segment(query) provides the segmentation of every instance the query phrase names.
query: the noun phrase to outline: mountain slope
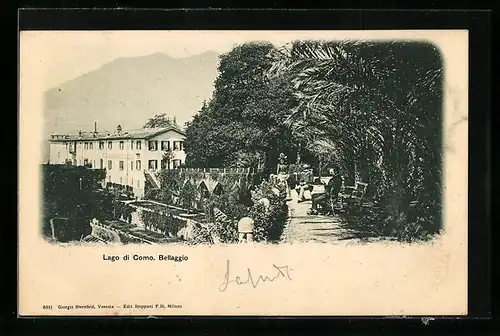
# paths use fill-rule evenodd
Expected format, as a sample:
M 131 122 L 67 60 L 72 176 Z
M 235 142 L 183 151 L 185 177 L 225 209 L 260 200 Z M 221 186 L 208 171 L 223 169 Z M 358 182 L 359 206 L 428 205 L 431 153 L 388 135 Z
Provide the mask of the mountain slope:
M 125 129 L 133 129 L 142 127 L 146 120 L 156 114 L 165 113 L 169 116 L 176 117 L 180 126 L 199 110 L 203 101 L 210 99 L 213 89 L 213 83 L 217 75 L 218 55 L 214 52 L 208 52 L 187 58 L 175 59 L 163 53 L 158 53 L 143 57 L 119 58 L 95 70 L 59 85 L 45 92 L 44 101 L 44 137 L 48 138 L 51 133 L 76 133 L 80 130 L 85 131 L 92 131 L 97 120 L 99 130 L 114 130 L 119 123 Z M 48 145 L 45 141 L 42 149 L 44 162 L 48 159 Z
M 148 118 L 156 114 L 165 113 L 172 117 L 176 117 L 179 124 L 183 123 L 196 113 L 201 107 L 203 100 L 207 100 L 211 97 L 214 79 L 217 75 L 218 55 L 214 52 L 207 52 L 203 54 L 186 58 L 174 59 L 163 53 L 158 53 L 142 57 L 120 58 L 104 65 L 100 68 L 62 84 L 46 92 L 44 102 L 44 136 L 54 133 L 75 133 L 80 130 L 92 131 L 97 120 L 99 130 L 114 130 L 119 123 L 125 129 L 140 128 Z

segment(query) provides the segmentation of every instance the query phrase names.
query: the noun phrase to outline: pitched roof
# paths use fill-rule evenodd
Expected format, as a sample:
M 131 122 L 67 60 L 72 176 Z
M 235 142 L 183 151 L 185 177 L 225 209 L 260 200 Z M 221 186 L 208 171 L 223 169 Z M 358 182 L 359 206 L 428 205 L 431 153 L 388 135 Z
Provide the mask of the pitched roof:
M 146 128 L 130 130 L 124 130 L 120 133 L 112 132 L 82 132 L 81 134 L 59 135 L 52 135 L 50 141 L 54 142 L 61 141 L 70 141 L 101 140 L 126 139 L 147 139 L 166 132 L 169 131 L 174 131 L 182 135 L 186 135 L 183 131 L 177 128 L 173 127 L 160 127 L 158 128 Z

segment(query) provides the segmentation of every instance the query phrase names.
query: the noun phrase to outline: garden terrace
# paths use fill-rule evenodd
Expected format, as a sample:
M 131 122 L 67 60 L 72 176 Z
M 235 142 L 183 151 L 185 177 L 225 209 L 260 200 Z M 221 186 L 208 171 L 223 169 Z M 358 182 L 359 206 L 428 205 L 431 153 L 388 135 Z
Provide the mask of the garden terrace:
M 123 221 L 115 220 L 117 221 L 105 221 L 101 223 L 112 229 L 122 230 L 125 231 L 129 231 L 137 226 L 133 225 L 135 224 L 131 224 Z
M 188 214 L 183 213 L 183 214 L 178 215 L 182 218 L 190 219 L 199 223 L 203 223 L 206 221 L 206 217 L 204 213 Z
M 158 233 L 151 231 L 139 228 L 139 229 L 134 230 L 133 234 L 137 237 L 141 238 L 145 240 L 152 241 L 159 244 L 175 242 L 179 240 L 178 239 L 170 237 L 168 237 L 160 233 Z
M 205 215 L 203 213 L 193 214 L 187 214 L 188 210 L 182 208 L 153 201 L 149 200 L 142 200 L 140 201 L 136 201 L 128 202 L 127 204 L 133 207 L 143 210 L 157 213 L 162 214 L 167 214 L 179 219 L 185 220 L 190 219 L 197 221 L 202 221 L 205 219 Z
M 168 237 L 160 233 L 155 232 L 141 228 L 135 225 L 119 220 L 115 220 L 113 221 L 104 221 L 97 224 L 99 226 L 108 229 L 117 233 L 120 235 L 122 241 L 126 242 L 131 241 L 139 241 L 143 243 L 152 244 L 157 244 L 168 243 L 177 241 L 177 238 Z
M 163 204 L 156 202 L 147 200 L 145 201 L 135 201 L 128 203 L 130 205 L 139 208 L 143 208 L 143 209 L 155 212 L 159 212 L 159 213 L 163 212 L 174 215 L 178 215 L 184 212 L 185 212 L 185 210 L 181 208 L 164 204 Z

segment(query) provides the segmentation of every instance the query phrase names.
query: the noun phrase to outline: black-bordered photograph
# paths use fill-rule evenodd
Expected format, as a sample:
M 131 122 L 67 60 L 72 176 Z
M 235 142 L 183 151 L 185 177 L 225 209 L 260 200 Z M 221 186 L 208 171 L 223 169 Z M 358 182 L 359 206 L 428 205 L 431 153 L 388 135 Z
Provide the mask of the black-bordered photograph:
M 200 315 L 421 315 L 431 302 L 439 315 L 462 315 L 467 313 L 466 241 L 467 191 L 467 31 L 324 31 L 320 32 L 240 31 L 33 31 L 21 33 L 21 113 L 20 152 L 26 163 L 25 184 L 32 196 L 20 203 L 36 205 L 21 217 L 30 223 L 20 230 L 20 240 L 37 247 L 37 257 L 20 264 L 20 281 L 30 293 L 56 275 L 69 281 L 79 274 L 79 281 L 58 288 L 57 298 L 40 305 L 55 293 L 38 294 L 23 303 L 28 315 Z M 373 296 L 374 288 L 399 293 L 381 305 L 382 294 Z M 37 149 L 22 144 L 25 133 L 40 140 Z M 287 295 L 294 290 L 288 307 L 270 301 Z M 151 289 L 141 293 L 130 289 L 146 281 Z M 427 303 L 416 301 L 419 289 L 428 291 Z M 339 303 L 328 302 L 323 295 L 311 300 L 313 293 L 335 296 Z M 20 258 L 35 253 L 20 247 Z M 310 289 L 311 281 L 316 281 L 320 292 Z M 315 306 L 301 305 L 308 296 Z M 94 266 L 91 276 L 79 272 Z M 206 294 L 202 301 L 193 296 L 201 291 Z M 35 270 L 42 281 L 32 282 Z M 449 282 L 446 290 L 431 291 Z M 437 297 L 449 299 L 437 306 Z M 51 273 L 39 273 L 49 265 Z M 95 280 L 104 275 L 104 283 Z

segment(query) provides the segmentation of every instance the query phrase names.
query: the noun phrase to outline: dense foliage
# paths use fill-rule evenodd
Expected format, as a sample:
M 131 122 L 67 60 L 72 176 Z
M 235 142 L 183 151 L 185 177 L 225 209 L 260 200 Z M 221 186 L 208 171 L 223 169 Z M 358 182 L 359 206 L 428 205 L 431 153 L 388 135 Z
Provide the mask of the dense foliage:
M 197 209 L 199 205 L 198 203 L 199 199 L 196 189 L 193 185 L 195 181 L 201 179 L 205 174 L 194 171 L 186 171 L 175 169 L 163 169 L 159 172 L 158 177 L 161 187 L 155 196 L 155 200 L 167 204 L 178 206 L 182 206 L 186 209 Z
M 254 236 L 257 241 L 278 241 L 280 238 L 288 218 L 288 207 L 286 203 L 286 188 L 281 184 L 275 184 L 268 182 L 263 182 L 256 190 L 253 194 L 253 198 L 255 201 L 254 205 L 250 210 L 249 217 L 253 218 L 255 222 L 254 227 L 255 231 Z M 270 207 L 268 209 L 262 204 L 257 201 L 263 198 L 270 200 Z
M 279 187 L 279 193 L 275 193 L 276 186 L 268 182 L 264 182 L 252 191 L 252 198 L 251 205 L 234 202 L 239 197 L 233 194 L 235 191 L 219 196 L 214 196 L 207 200 L 206 208 L 209 220 L 212 224 L 209 229 L 210 234 L 222 243 L 234 243 L 238 241 L 238 220 L 244 217 L 251 217 L 254 221 L 254 226 L 253 239 L 257 242 L 275 242 L 279 240 L 285 226 L 288 215 L 288 209 L 285 199 L 285 190 Z M 259 202 L 263 197 L 270 201 L 269 208 Z M 225 216 L 221 218 L 215 215 L 214 209 L 220 210 Z
M 208 197 L 212 191 L 205 190 L 200 187 L 200 183 L 208 179 L 215 183 L 221 184 L 218 189 L 225 193 L 227 191 L 238 190 L 230 195 L 237 195 L 238 192 L 242 194 L 237 196 L 243 204 L 248 204 L 249 195 L 244 193 L 252 184 L 260 183 L 263 177 L 261 173 L 219 173 L 215 172 L 205 173 L 201 171 L 193 170 L 189 169 L 185 170 L 175 169 L 170 170 L 164 169 L 159 172 L 158 178 L 162 187 L 155 196 L 156 200 L 163 203 L 179 206 L 191 210 L 203 210 L 202 200 Z
M 178 127 L 178 125 L 175 117 L 172 118 L 167 116 L 166 114 L 158 114 L 148 119 L 144 125 L 143 128 L 148 128 L 169 127 Z
M 291 47 L 271 54 L 274 64 L 269 72 L 271 80 L 288 80 L 293 84 L 295 96 L 300 103 L 293 109 L 288 111 L 287 124 L 295 131 L 295 135 L 306 140 L 312 150 L 322 157 L 336 163 L 345 175 L 350 185 L 357 179 L 369 183 L 368 195 L 379 205 L 371 220 L 383 231 L 391 233 L 406 240 L 436 232 L 441 228 L 442 120 L 442 60 L 438 49 L 432 44 L 409 42 L 305 42 L 294 42 Z
M 269 182 L 257 180 L 260 184 L 256 187 L 254 174 L 230 173 L 205 173 L 194 170 L 177 170 L 162 170 L 159 176 L 162 186 L 158 195 L 159 201 L 168 204 L 180 206 L 186 209 L 201 211 L 205 214 L 205 220 L 207 227 L 196 229 L 195 241 L 199 243 L 211 243 L 215 242 L 234 243 L 238 241 L 238 232 L 237 223 L 239 219 L 249 216 L 254 219 L 254 240 L 259 241 L 275 241 L 279 239 L 287 218 L 288 210 L 285 200 L 285 189 L 281 185 L 277 186 Z M 203 182 L 208 180 L 219 187 L 211 190 L 207 190 L 197 187 Z M 269 209 L 264 209 L 262 204 L 257 201 L 266 197 L 270 203 Z M 222 212 L 224 216 L 217 216 L 218 211 Z
M 105 170 L 94 170 L 81 166 L 57 165 L 43 164 L 42 169 L 43 193 L 43 222 L 42 229 L 44 236 L 49 237 L 52 235 L 50 224 L 50 220 L 54 218 L 69 218 L 66 222 L 58 221 L 58 223 L 65 226 L 64 228 L 59 228 L 65 241 L 74 240 L 79 240 L 81 236 L 89 234 L 91 230 L 90 221 L 93 217 L 101 220 L 113 218 L 113 195 L 99 188 L 102 188 L 101 184 L 105 177 Z
M 146 229 L 159 232 L 167 236 L 175 236 L 180 229 L 186 225 L 186 222 L 180 219 L 174 217 L 170 214 L 161 214 L 157 212 L 142 211 L 140 216 L 142 221 L 144 224 Z
M 285 153 L 290 160 L 294 161 L 299 144 L 294 138 L 290 129 L 283 124 L 286 114 L 297 102 L 291 91 L 291 84 L 285 81 L 269 80 L 266 74 L 273 63 L 265 57 L 274 47 L 267 43 L 249 43 L 238 46 L 220 58 L 219 75 L 215 82 L 215 89 L 213 97 L 187 125 L 185 146 L 186 154 L 186 165 L 190 167 L 261 167 L 274 168 L 281 152 Z
M 133 209 L 121 201 L 123 191 L 118 189 L 103 189 L 103 184 L 106 174 L 105 170 L 93 169 L 83 166 L 44 164 L 42 168 L 43 192 L 43 208 L 42 231 L 45 237 L 51 237 L 52 233 L 50 220 L 54 218 L 67 218 L 67 220 L 57 220 L 56 236 L 60 240 L 68 241 L 73 240 L 78 240 L 83 236 L 90 234 L 91 230 L 90 221 L 94 218 L 101 221 L 120 219 L 130 222 Z

